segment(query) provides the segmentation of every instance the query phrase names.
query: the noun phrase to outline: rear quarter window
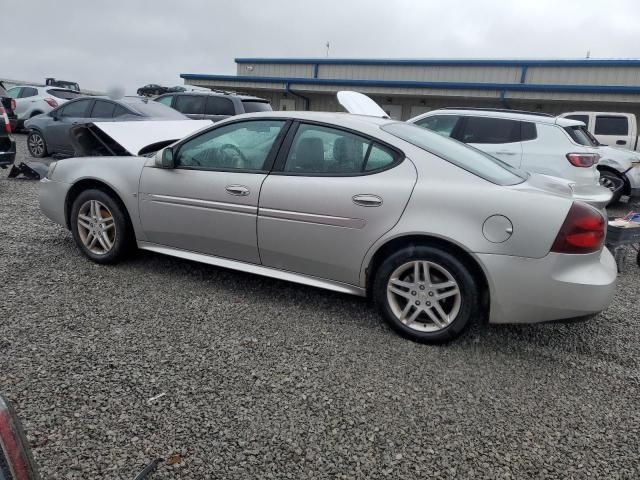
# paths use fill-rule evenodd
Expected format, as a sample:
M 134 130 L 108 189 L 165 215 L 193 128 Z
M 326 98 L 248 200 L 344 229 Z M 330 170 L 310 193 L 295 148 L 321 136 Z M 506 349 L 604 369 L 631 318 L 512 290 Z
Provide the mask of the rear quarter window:
M 205 97 L 201 96 L 191 95 L 181 95 L 176 98 L 175 104 L 174 108 L 180 112 L 184 114 L 203 114 L 204 111 Z
M 580 145 L 589 146 L 597 146 L 595 144 L 586 130 L 586 127 L 578 125 L 563 128 L 565 132 L 569 135 L 574 142 Z
M 242 101 L 245 113 L 249 113 L 267 111 L 273 111 L 269 102 L 253 101 L 247 100 Z

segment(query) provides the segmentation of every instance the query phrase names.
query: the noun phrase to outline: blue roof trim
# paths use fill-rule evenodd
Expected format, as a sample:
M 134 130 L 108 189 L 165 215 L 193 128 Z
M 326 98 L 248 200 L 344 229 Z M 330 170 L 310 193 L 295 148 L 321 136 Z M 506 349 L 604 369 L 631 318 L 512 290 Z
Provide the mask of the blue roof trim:
M 394 59 L 334 58 L 236 58 L 235 62 L 239 64 L 303 64 L 360 65 L 415 66 L 542 66 L 550 66 L 565 67 L 569 66 L 626 67 L 640 67 L 640 59 L 557 59 L 553 60 L 535 59 L 416 59 Z
M 594 93 L 629 94 L 640 94 L 640 86 L 594 85 L 569 85 L 547 84 L 497 83 L 484 83 L 472 82 L 468 83 L 452 82 L 395 81 L 373 80 L 332 79 L 281 77 L 246 76 L 195 74 L 181 74 L 180 77 L 184 79 L 212 80 L 242 82 L 283 83 L 303 85 L 325 85 L 405 88 L 418 88 L 467 90 L 481 90 L 547 92 Z

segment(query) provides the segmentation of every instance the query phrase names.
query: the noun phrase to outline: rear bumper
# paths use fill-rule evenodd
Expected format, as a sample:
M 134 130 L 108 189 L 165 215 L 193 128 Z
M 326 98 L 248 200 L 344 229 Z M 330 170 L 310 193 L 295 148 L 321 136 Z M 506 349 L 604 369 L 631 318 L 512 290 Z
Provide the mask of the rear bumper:
M 16 145 L 15 141 L 10 135 L 9 137 L 0 139 L 0 166 L 5 166 L 13 164 L 16 154 Z
M 63 226 L 67 227 L 65 215 L 65 203 L 68 191 L 72 185 L 51 180 L 45 177 L 40 181 L 39 196 L 40 210 L 51 220 Z
M 603 310 L 611 303 L 615 290 L 617 275 L 617 268 L 613 257 L 608 249 L 604 248 L 601 253 L 582 255 L 571 255 L 551 253 L 540 259 L 484 254 L 477 254 L 478 259 L 484 264 L 490 287 L 491 300 L 489 322 L 494 323 L 536 323 L 563 320 L 594 315 Z

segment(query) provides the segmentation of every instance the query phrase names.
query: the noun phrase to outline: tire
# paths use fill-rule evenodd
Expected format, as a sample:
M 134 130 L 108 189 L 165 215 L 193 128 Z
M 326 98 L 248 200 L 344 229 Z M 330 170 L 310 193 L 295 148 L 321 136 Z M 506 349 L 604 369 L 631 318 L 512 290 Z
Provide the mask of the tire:
M 411 340 L 421 343 L 439 344 L 453 340 L 462 334 L 474 318 L 480 318 L 481 310 L 477 283 L 467 267 L 452 255 L 438 248 L 427 246 L 409 246 L 391 255 L 383 261 L 376 273 L 373 285 L 373 298 L 380 312 L 390 326 L 401 335 Z M 419 281 L 414 284 L 416 263 L 418 267 Z M 429 281 L 426 281 L 424 265 L 428 266 Z M 442 285 L 439 289 L 433 285 Z
M 43 136 L 40 132 L 36 130 L 32 130 L 29 134 L 27 138 L 27 145 L 30 155 L 35 158 L 42 158 L 47 157 L 48 153 L 46 142 Z
M 74 239 L 83 254 L 93 261 L 100 264 L 114 264 L 125 258 L 130 251 L 133 240 L 133 232 L 127 215 L 120 201 L 113 198 L 110 194 L 98 189 L 89 189 L 80 193 L 73 202 L 69 221 Z M 98 231 L 98 235 L 93 234 Z
M 612 199 L 609 201 L 608 207 L 618 202 L 619 202 L 624 190 L 624 179 L 620 175 L 609 170 L 600 170 L 600 184 L 606 188 L 610 189 L 613 193 Z

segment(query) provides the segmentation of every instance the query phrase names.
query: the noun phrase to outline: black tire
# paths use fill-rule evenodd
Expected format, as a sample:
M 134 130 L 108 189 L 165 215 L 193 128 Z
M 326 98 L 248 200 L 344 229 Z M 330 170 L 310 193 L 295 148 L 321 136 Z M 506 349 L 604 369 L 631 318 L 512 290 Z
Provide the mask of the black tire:
M 438 248 L 429 246 L 410 246 L 396 252 L 384 260 L 376 272 L 373 285 L 373 298 L 379 310 L 389 325 L 401 335 L 411 340 L 421 343 L 439 344 L 450 341 L 460 336 L 468 327 L 474 318 L 481 318 L 481 310 L 478 284 L 467 267 L 454 256 Z M 388 296 L 388 284 L 393 273 L 414 261 L 428 261 L 438 274 L 443 268 L 455 281 L 460 292 L 457 312 L 449 324 L 435 331 L 422 331 L 405 325 L 394 312 Z M 430 320 L 425 312 L 418 315 L 418 319 L 423 319 L 428 327 Z M 447 309 L 446 303 L 450 300 L 436 300 L 442 308 Z M 424 297 L 423 309 L 429 304 L 426 300 L 434 301 L 432 297 Z M 424 291 L 418 292 L 409 291 L 405 293 L 416 295 L 427 295 Z M 407 301 L 405 305 L 413 302 L 413 296 L 411 300 Z M 415 312 L 415 307 L 409 307 Z
M 623 177 L 616 173 L 609 170 L 600 170 L 600 184 L 606 188 L 608 188 L 613 191 L 613 195 L 608 205 L 609 206 L 613 205 L 619 202 L 620 199 L 623 194 L 625 181 Z
M 46 142 L 42 133 L 36 130 L 33 130 L 29 132 L 27 139 L 27 145 L 30 155 L 35 158 L 45 158 L 48 154 L 48 148 Z
M 69 220 L 74 240 L 83 254 L 93 261 L 100 264 L 113 264 L 119 262 L 129 254 L 134 243 L 134 236 L 130 222 L 124 207 L 121 202 L 113 197 L 107 192 L 97 189 L 89 189 L 80 193 L 73 202 Z M 93 200 L 98 201 L 107 209 L 113 219 L 115 226 L 115 230 L 114 237 L 111 241 L 112 245 L 109 250 L 103 253 L 96 253 L 88 248 L 83 241 L 78 223 L 78 216 L 81 210 L 86 204 Z M 110 215 L 103 215 L 108 218 Z

